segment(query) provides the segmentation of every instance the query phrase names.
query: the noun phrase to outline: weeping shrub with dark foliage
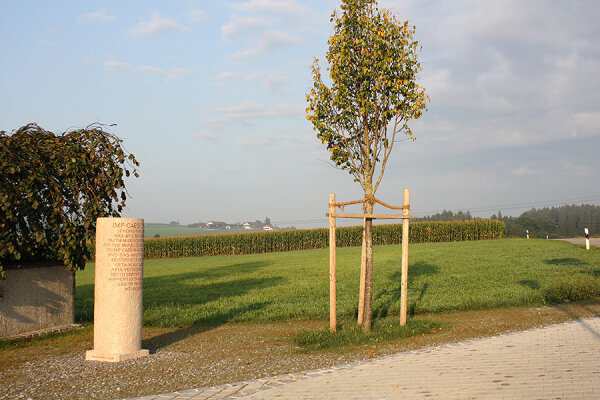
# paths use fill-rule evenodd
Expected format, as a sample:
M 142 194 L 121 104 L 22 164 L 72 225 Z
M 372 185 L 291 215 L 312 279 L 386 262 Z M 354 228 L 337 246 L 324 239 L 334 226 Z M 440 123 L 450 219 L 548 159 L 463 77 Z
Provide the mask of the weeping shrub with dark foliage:
M 12 133 L 0 132 L 0 280 L 5 278 L 4 267 L 13 267 L 33 263 L 61 262 L 70 270 L 83 269 L 86 261 L 90 258 L 96 219 L 100 217 L 118 216 L 125 205 L 127 194 L 123 180 L 124 176 L 137 175 L 138 160 L 122 148 L 120 139 L 104 130 L 102 125 L 97 124 L 59 134 L 47 131 L 35 124 L 29 124 Z

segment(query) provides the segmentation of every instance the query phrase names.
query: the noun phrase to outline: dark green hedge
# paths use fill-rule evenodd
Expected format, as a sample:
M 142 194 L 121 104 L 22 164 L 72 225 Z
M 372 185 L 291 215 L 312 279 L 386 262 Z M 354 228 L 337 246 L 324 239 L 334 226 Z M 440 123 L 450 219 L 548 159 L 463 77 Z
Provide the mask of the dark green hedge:
M 194 257 L 220 255 L 249 254 L 299 250 L 324 248 L 329 245 L 329 233 L 326 227 L 317 229 L 246 233 L 185 237 L 147 238 L 144 243 L 146 259 L 161 258 Z M 472 220 L 470 221 L 435 222 L 418 222 L 410 224 L 409 237 L 410 243 L 441 242 L 476 240 L 499 239 L 503 237 L 505 230 L 505 223 L 494 220 Z M 402 239 L 402 223 L 398 224 L 378 225 L 373 226 L 373 241 L 375 245 L 390 244 L 399 244 Z M 340 228 L 336 229 L 337 247 L 360 246 L 362 239 L 362 226 Z
M 129 195 L 125 189 L 124 178 L 132 174 L 136 177 L 139 164 L 133 155 L 126 152 L 121 144 L 122 140 L 104 130 L 102 125 L 97 124 L 59 134 L 47 131 L 35 124 L 29 124 L 13 132 L 0 131 L 0 280 L 5 279 L 4 266 L 27 265 L 33 263 L 52 263 L 56 261 L 71 270 L 82 269 L 93 254 L 90 250 L 95 230 L 94 223 L 98 217 L 110 216 L 118 217 Z M 0 297 L 2 297 L 2 288 L 0 284 Z

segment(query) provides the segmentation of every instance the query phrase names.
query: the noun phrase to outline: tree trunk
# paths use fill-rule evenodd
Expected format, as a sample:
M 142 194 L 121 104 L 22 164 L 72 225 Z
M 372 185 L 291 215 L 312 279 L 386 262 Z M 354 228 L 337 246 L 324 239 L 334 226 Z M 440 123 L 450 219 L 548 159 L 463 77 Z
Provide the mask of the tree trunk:
M 372 241 L 372 218 L 366 218 L 364 224 L 364 236 L 365 248 L 364 253 L 365 257 L 364 286 L 364 305 L 361 329 L 366 332 L 371 332 L 372 308 L 373 286 L 373 264 Z M 373 195 L 372 184 L 371 178 L 366 179 L 365 200 L 363 210 L 365 214 L 372 214 L 374 203 L 369 197 Z
M 373 264 L 372 241 L 372 219 L 367 217 L 365 224 L 364 233 L 365 231 L 365 282 L 364 305 L 363 319 L 361 327 L 364 332 L 371 332 L 372 308 L 373 280 Z
M 358 312 L 357 325 L 362 326 L 364 319 L 364 297 L 365 291 L 366 255 L 365 230 L 366 219 L 363 219 L 363 228 L 362 239 L 361 258 L 360 280 L 359 291 L 359 301 Z

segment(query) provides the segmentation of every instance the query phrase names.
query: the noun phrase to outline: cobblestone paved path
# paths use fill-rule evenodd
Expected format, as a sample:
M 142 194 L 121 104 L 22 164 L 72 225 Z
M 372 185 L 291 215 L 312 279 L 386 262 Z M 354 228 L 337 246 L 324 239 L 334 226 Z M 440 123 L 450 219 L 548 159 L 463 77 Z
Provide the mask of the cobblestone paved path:
M 382 399 L 600 399 L 600 318 L 593 318 L 487 338 L 419 350 L 336 367 L 225 385 L 143 397 L 137 399 L 151 400 L 214 399 Z

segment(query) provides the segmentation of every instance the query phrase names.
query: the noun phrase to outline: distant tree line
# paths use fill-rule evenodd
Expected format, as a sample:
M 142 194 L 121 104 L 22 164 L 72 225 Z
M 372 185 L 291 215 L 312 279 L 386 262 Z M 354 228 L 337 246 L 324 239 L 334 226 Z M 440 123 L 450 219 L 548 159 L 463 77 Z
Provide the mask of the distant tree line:
M 424 221 L 461 221 L 470 220 L 474 219 L 469 211 L 464 212 L 459 210 L 456 214 L 451 211 L 445 210 L 444 209 L 441 213 L 437 213 L 433 215 L 429 216 L 421 217 L 411 220 L 417 222 Z
M 506 237 L 526 237 L 528 229 L 531 238 L 558 238 L 583 236 L 584 228 L 588 228 L 592 236 L 600 236 L 600 206 L 587 204 L 581 205 L 567 205 L 549 208 L 547 207 L 539 209 L 533 208 L 524 212 L 518 217 L 503 216 L 500 211 L 489 218 L 504 221 L 506 227 Z M 440 213 L 425 217 L 415 218 L 414 221 L 450 221 L 478 219 L 472 217 L 469 211 L 455 213 L 445 210 Z
M 547 236 L 551 238 L 570 237 L 582 236 L 584 233 L 584 228 L 588 228 L 591 235 L 596 235 L 600 234 L 600 206 L 587 204 L 581 205 L 566 205 L 558 207 L 536 209 L 534 208 L 523 213 L 518 217 L 503 218 L 498 218 L 505 222 L 507 229 L 507 236 L 525 236 L 527 228 L 536 238 L 544 238 Z

